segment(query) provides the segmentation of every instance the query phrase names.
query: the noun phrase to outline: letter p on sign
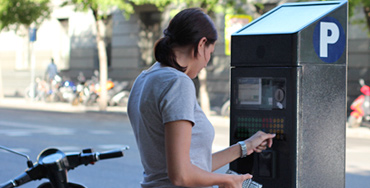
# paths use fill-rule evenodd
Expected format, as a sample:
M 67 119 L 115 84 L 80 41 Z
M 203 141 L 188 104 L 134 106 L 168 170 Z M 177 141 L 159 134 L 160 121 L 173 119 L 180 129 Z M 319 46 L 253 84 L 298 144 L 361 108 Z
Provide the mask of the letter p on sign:
M 345 33 L 339 21 L 334 18 L 330 17 L 325 17 L 317 23 L 313 35 L 313 43 L 316 53 L 323 62 L 332 63 L 336 61 L 340 58 L 344 51 L 346 43 Z
M 338 41 L 339 37 L 339 30 L 338 26 L 334 23 L 328 22 L 320 22 L 320 57 L 328 57 L 328 45 L 330 44 L 334 44 Z

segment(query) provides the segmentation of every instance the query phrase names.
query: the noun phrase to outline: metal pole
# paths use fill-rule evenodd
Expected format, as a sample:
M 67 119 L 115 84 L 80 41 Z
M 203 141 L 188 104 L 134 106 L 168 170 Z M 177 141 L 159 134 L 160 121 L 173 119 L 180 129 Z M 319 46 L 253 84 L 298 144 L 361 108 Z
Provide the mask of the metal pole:
M 35 97 L 35 66 L 36 62 L 35 61 L 34 46 L 34 42 L 32 42 L 30 43 L 31 51 L 31 83 L 30 88 L 31 86 L 30 90 L 31 94 L 30 92 L 31 101 L 34 101 Z
M 3 87 L 2 78 L 2 72 L 1 63 L 0 65 L 0 99 L 1 101 L 4 97 Z
M 35 95 L 36 90 L 35 92 L 35 65 L 36 63 L 34 51 L 34 43 L 36 40 L 36 31 L 37 31 L 35 27 L 30 27 L 28 31 L 29 35 L 29 39 L 31 51 L 31 75 L 30 94 L 31 101 L 35 101 L 34 100 L 36 96 Z

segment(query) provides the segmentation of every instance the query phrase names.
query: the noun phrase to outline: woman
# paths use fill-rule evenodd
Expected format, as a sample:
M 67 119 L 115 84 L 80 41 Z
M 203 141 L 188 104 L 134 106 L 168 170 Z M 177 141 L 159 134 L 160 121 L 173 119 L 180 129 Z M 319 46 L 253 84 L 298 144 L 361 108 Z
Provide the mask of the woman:
M 197 7 L 180 11 L 170 22 L 169 26 L 164 32 L 164 37 L 157 41 L 154 51 L 157 62 L 150 68 L 142 72 L 137 78 L 131 91 L 128 106 L 128 113 L 135 135 L 144 169 L 144 178 L 141 187 L 210 187 L 214 185 L 221 187 L 241 187 L 243 181 L 252 177 L 250 174 L 242 175 L 218 174 L 212 172 L 240 157 L 256 152 L 260 152 L 267 147 L 271 147 L 273 135 L 260 132 L 240 144 L 236 144 L 212 155 L 212 144 L 214 136 L 214 129 L 201 109 L 197 102 L 195 88 L 192 81 L 203 68 L 207 66 L 213 52 L 217 38 L 217 31 L 210 17 Z M 245 144 L 247 148 L 240 146 Z

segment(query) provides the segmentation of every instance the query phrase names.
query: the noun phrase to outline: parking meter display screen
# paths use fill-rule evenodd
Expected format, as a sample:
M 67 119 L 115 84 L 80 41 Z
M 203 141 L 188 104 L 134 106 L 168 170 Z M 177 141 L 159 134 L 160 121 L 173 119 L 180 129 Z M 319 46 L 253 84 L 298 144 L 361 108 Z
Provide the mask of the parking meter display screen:
M 262 93 L 261 86 L 261 78 L 241 78 L 243 79 L 239 79 L 239 89 L 238 93 L 240 104 L 245 105 L 251 105 L 249 104 L 260 105 L 261 103 L 261 91 Z
M 260 78 L 252 77 L 239 77 L 237 83 L 236 104 L 239 108 L 246 109 L 254 109 L 254 110 L 258 109 L 262 110 L 283 109 L 285 108 L 285 78 L 274 78 L 264 77 Z

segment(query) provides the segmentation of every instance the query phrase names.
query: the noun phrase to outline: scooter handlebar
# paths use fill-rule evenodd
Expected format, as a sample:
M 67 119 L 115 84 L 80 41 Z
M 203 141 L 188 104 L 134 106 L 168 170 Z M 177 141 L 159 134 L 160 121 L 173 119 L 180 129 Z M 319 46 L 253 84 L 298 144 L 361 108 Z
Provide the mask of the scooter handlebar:
M 58 166 L 65 168 L 67 171 L 76 167 L 82 165 L 94 164 L 96 161 L 105 159 L 121 157 L 124 156 L 124 150 L 130 149 L 127 145 L 125 148 L 104 152 L 100 153 L 98 152 L 94 152 L 90 149 L 86 150 L 81 153 L 72 153 L 66 155 L 68 162 L 64 164 L 65 160 L 59 160 L 54 163 Z M 31 181 L 48 177 L 46 173 L 50 173 L 45 170 L 45 165 L 49 166 L 52 164 L 44 164 L 38 162 L 35 166 L 28 169 L 23 173 L 17 177 L 3 184 L 0 184 L 0 188 L 10 188 L 17 187 Z
M 3 184 L 0 185 L 0 188 L 11 188 L 15 187 L 14 182 L 12 181 L 8 181 L 7 183 Z
M 0 185 L 0 188 L 10 188 L 17 187 L 26 183 L 33 180 L 32 179 L 25 171 L 24 173 L 23 173 L 17 177 L 12 180 L 10 180 L 4 184 Z
M 100 160 L 112 158 L 120 157 L 124 156 L 124 149 L 117 149 L 119 150 L 114 150 L 101 153 L 97 153 L 96 157 L 98 161 L 99 160 Z
M 13 188 L 14 186 L 13 182 L 12 181 L 8 181 L 7 183 L 0 185 L 1 188 Z
M 101 160 L 105 159 L 121 157 L 124 156 L 124 150 L 130 149 L 128 148 L 130 147 L 126 146 L 124 148 L 100 153 L 98 152 L 92 152 L 92 150 L 88 148 L 83 151 L 84 152 L 77 154 L 79 153 L 71 154 L 67 154 L 68 162 L 69 164 L 67 168 L 70 169 L 72 169 L 78 166 L 83 164 L 84 165 L 93 164 L 98 161 Z

